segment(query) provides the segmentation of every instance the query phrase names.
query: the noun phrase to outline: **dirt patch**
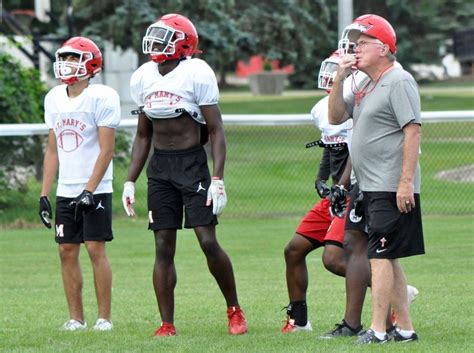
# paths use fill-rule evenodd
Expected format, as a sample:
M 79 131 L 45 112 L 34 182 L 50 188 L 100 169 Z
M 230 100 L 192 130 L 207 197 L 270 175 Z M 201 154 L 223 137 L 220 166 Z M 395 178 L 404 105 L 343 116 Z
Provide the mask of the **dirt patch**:
M 459 182 L 467 182 L 474 183 L 474 165 L 470 165 L 462 167 L 438 172 L 434 177 L 439 180 L 445 180 Z

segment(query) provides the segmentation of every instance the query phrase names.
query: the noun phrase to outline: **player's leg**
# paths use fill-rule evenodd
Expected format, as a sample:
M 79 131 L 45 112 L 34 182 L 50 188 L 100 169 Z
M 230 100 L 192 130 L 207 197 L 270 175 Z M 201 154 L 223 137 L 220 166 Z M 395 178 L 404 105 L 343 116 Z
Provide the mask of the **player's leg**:
M 106 245 L 105 241 L 84 241 L 91 261 L 98 307 L 98 318 L 110 322 L 111 306 L 112 273 L 111 267 L 106 252 Z
M 229 322 L 229 333 L 233 335 L 245 334 L 248 330 L 247 323 L 244 314 L 239 305 L 237 295 L 235 280 L 231 261 L 229 257 L 219 244 L 216 238 L 215 225 L 209 225 L 207 226 L 196 226 L 194 230 L 199 242 L 201 248 L 206 257 L 209 270 L 214 277 L 226 301 L 227 307 L 227 314 Z
M 310 252 L 319 247 L 323 246 L 324 237 L 331 222 L 331 217 L 329 213 L 329 201 L 326 199 L 322 199 L 307 213 L 298 226 L 295 233 L 284 249 L 284 253 L 286 268 L 286 277 L 289 302 L 287 309 L 287 318 L 285 326 L 280 330 L 284 333 L 302 330 L 311 330 L 311 325 L 308 319 L 307 311 L 306 296 L 308 285 L 308 274 L 306 262 L 306 257 Z
M 72 200 L 71 198 L 57 197 L 56 202 L 55 225 L 56 231 L 55 240 L 58 245 L 58 251 L 60 259 L 63 284 L 68 306 L 70 320 L 63 325 L 64 330 L 72 331 L 87 328 L 84 318 L 82 297 L 83 279 L 79 258 L 80 246 L 83 241 L 83 231 L 82 222 L 75 222 L 74 210 L 70 209 L 68 205 Z
M 303 330 L 312 330 L 311 325 L 308 319 L 306 299 L 306 294 L 308 286 L 308 274 L 306 262 L 306 256 L 317 247 L 321 247 L 323 243 L 320 243 L 314 239 L 295 233 L 286 246 L 284 252 L 286 268 L 286 278 L 289 301 L 287 308 L 287 318 L 285 326 L 280 331 L 285 333 Z
M 355 230 L 347 230 L 345 233 L 345 249 L 347 257 L 346 280 L 346 306 L 344 320 L 350 327 L 355 328 L 361 327 L 361 318 L 363 306 L 367 289 L 370 283 L 371 271 L 369 262 L 367 256 L 367 234 L 363 232 Z
M 153 273 L 153 283 L 156 297 L 162 322 L 173 324 L 174 322 L 174 291 L 177 281 L 177 277 L 174 259 L 176 248 L 176 241 L 177 229 L 163 229 L 154 231 L 155 241 L 155 259 Z
M 346 221 L 346 215 L 342 218 L 336 217 L 333 218 L 324 238 L 324 249 L 322 257 L 323 263 L 327 270 L 339 276 L 345 277 L 347 261 L 344 251 L 344 229 Z M 348 198 L 348 205 L 351 198 Z
M 96 206 L 94 210 L 83 214 L 84 242 L 91 261 L 98 307 L 98 318 L 93 329 L 104 331 L 111 330 L 113 326 L 110 319 L 111 313 L 112 285 L 112 272 L 109 260 L 106 251 L 106 243 L 113 240 L 112 223 L 112 193 L 94 194 L 94 199 Z
M 206 257 L 208 268 L 216 280 L 222 293 L 224 296 L 228 307 L 235 306 L 239 306 L 238 302 L 235 282 L 233 270 L 230 258 L 217 241 L 214 224 L 208 226 L 198 226 L 194 228 L 195 233 L 198 239 L 201 248 Z
M 80 244 L 63 243 L 58 246 L 63 284 L 68 306 L 70 319 L 79 321 L 79 322 L 84 323 L 84 318 L 82 296 L 83 278 L 79 260 Z

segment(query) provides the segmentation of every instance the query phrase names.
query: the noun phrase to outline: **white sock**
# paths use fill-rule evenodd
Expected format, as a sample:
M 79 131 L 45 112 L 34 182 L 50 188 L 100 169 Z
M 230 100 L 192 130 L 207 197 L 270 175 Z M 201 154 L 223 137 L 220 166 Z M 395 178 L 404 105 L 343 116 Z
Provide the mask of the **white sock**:
M 411 330 L 400 330 L 402 329 L 398 330 L 398 332 L 402 337 L 407 338 L 411 337 L 415 331 Z
M 385 340 L 386 338 L 386 333 L 384 332 L 378 332 L 372 329 L 376 337 L 380 340 Z

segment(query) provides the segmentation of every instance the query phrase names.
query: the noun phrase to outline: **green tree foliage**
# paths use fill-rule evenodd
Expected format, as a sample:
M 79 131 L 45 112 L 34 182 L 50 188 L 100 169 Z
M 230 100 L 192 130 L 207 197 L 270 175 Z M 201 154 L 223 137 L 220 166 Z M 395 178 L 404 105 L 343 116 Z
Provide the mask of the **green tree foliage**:
M 24 68 L 9 55 L 0 51 L 0 112 L 0 123 L 4 124 L 23 123 L 39 123 L 43 121 L 43 100 L 46 93 L 46 87 L 40 80 L 38 70 Z M 25 137 L 10 137 L 0 139 L 0 158 L 2 162 L 0 169 L 0 189 L 15 188 L 19 190 L 24 190 L 27 177 L 22 173 L 29 173 L 27 167 L 33 166 L 37 170 L 42 161 L 42 144 L 43 138 L 38 136 L 29 136 Z M 0 196 L 0 208 L 8 203 L 7 195 L 3 192 Z
M 337 45 L 337 28 L 332 24 L 337 22 L 331 21 L 331 10 L 328 4 L 323 0 L 318 1 L 304 0 L 267 0 L 253 3 L 240 1 L 238 5 L 239 18 L 237 23 L 240 28 L 245 28 L 249 33 L 250 40 L 246 43 L 248 47 L 242 48 L 253 54 L 262 54 L 269 60 L 280 60 L 282 65 L 293 64 L 296 72 L 290 77 L 291 82 L 297 87 L 315 87 L 317 71 L 320 64 L 332 51 Z
M 474 7 L 471 2 L 462 0 L 388 0 L 384 1 L 372 0 L 354 1 L 354 15 L 357 16 L 368 13 L 378 14 L 386 18 L 393 25 L 397 34 L 398 60 L 404 64 L 419 62 L 427 63 L 439 62 L 439 48 L 447 40 L 452 39 L 455 31 L 462 28 L 474 26 Z

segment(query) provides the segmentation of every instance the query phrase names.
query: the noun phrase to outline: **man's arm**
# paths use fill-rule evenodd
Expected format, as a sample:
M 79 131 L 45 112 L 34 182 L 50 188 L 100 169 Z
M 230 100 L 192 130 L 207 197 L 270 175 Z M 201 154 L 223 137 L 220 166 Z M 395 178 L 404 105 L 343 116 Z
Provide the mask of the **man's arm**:
M 347 190 L 349 190 L 350 182 L 350 177 L 352 169 L 352 165 L 350 156 L 348 156 L 344 171 L 343 172 L 340 179 L 337 184 L 340 185 L 345 186 L 343 187 Z
M 153 131 L 152 121 L 146 117 L 144 113 L 140 113 L 138 119 L 137 131 L 135 139 L 133 145 L 132 149 L 132 153 L 128 172 L 127 181 L 135 182 L 138 178 L 147 160 L 150 149 Z
M 408 213 L 415 207 L 414 192 L 414 180 L 416 168 L 418 163 L 420 143 L 421 141 L 421 125 L 414 123 L 409 123 L 403 127 L 404 137 L 402 167 L 399 185 L 397 192 L 397 204 L 401 213 Z
M 40 196 L 48 196 L 49 192 L 50 192 L 58 171 L 59 163 L 57 149 L 57 145 L 56 138 L 52 129 L 49 129 L 48 142 L 46 147 L 45 154 L 43 162 L 43 175 L 42 188 Z
M 201 111 L 206 121 L 207 126 L 211 143 L 213 162 L 213 169 L 212 176 L 220 179 L 224 179 L 224 167 L 226 155 L 226 143 L 222 119 L 218 104 L 212 105 L 200 106 Z
M 344 81 L 347 76 L 351 73 L 352 67 L 356 62 L 355 55 L 348 54 L 343 56 L 340 60 L 336 74 L 331 91 L 329 96 L 328 109 L 328 119 L 329 123 L 337 125 L 342 123 L 348 119 L 349 115 L 346 113 L 344 100 L 343 97 L 343 91 Z
M 114 154 L 115 142 L 115 129 L 107 127 L 98 127 L 98 137 L 100 152 L 95 163 L 92 173 L 84 189 L 92 193 L 94 192 L 102 179 L 112 159 Z

